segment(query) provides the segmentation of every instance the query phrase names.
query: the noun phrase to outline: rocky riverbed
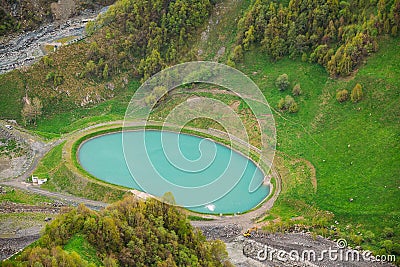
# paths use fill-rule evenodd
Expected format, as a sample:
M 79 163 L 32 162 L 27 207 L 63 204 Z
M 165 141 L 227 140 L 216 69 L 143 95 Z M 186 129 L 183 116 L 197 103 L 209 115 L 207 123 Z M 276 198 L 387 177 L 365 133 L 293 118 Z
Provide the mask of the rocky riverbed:
M 96 18 L 99 13 L 103 13 L 108 7 L 96 10 L 87 10 L 83 12 L 78 16 L 64 21 L 57 21 L 43 26 L 36 30 L 22 33 L 15 37 L 6 39 L 0 42 L 0 74 L 5 73 L 17 68 L 30 65 L 37 61 L 46 54 L 44 47 L 47 44 L 52 44 L 57 43 L 57 40 L 68 37 L 73 37 L 72 42 L 83 38 L 85 34 L 84 30 L 87 22 Z
M 342 240 L 331 241 L 320 236 L 315 237 L 308 233 L 301 232 L 291 233 L 267 233 L 260 231 L 252 233 L 251 237 L 245 237 L 241 234 L 245 231 L 240 226 L 234 223 L 221 226 L 217 224 L 198 227 L 205 235 L 209 239 L 220 239 L 225 241 L 230 260 L 235 266 L 246 267 L 260 266 L 279 267 L 290 267 L 295 266 L 314 267 L 319 266 L 330 267 L 337 266 L 352 267 L 395 266 L 387 262 L 379 262 L 369 251 L 355 250 L 347 246 L 346 241 Z

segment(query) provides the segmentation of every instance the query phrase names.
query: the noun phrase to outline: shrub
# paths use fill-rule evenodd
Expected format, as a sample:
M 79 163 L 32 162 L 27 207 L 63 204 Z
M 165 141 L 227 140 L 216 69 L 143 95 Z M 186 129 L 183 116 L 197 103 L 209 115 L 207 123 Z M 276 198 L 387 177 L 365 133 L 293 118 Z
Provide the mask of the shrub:
M 57 72 L 50 71 L 46 76 L 46 81 L 51 82 L 53 82 L 54 86 L 57 86 L 62 84 L 64 80 L 64 79 L 63 75 Z
M 348 99 L 348 91 L 345 89 L 341 90 L 339 90 L 336 94 L 336 100 L 341 103 L 347 101 Z
M 298 105 L 295 100 L 291 96 L 287 95 L 284 99 L 282 97 L 280 100 L 278 104 L 278 108 L 283 111 L 288 111 L 291 113 L 295 113 L 299 111 Z
M 232 57 L 232 59 L 234 62 L 238 62 L 243 60 L 243 49 L 241 45 L 237 45 L 234 49 Z
M 281 98 L 278 103 L 278 107 L 280 110 L 284 110 L 285 108 L 285 102 L 284 98 Z
M 383 230 L 382 234 L 384 235 L 382 236 L 389 238 L 394 236 L 394 232 L 393 228 L 387 227 L 386 226 Z
M 290 113 L 297 113 L 299 109 L 298 106 L 299 105 L 295 102 L 294 102 L 290 104 L 289 109 L 288 109 Z
M 354 102 L 359 102 L 362 98 L 363 96 L 362 87 L 358 82 L 353 89 L 352 89 L 350 97 L 351 97 L 351 101 Z
M 47 67 L 51 67 L 53 64 L 53 59 L 47 56 L 44 56 L 42 60 L 43 60 L 43 64 Z
M 296 84 L 293 88 L 292 93 L 294 96 L 298 96 L 302 94 L 300 93 L 302 93 L 300 84 Z
M 289 79 L 287 74 L 283 74 L 279 76 L 278 77 L 275 83 L 275 84 L 278 88 L 281 92 L 282 91 L 286 90 L 289 86 L 290 84 Z
M 301 59 L 303 62 L 307 62 L 308 58 L 307 53 L 304 52 L 302 55 Z

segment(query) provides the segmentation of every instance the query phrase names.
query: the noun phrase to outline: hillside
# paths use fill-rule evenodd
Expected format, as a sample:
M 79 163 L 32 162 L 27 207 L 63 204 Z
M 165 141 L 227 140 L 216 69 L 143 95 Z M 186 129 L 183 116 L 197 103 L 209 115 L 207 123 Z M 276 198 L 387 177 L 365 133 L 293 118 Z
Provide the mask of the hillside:
M 78 208 L 73 208 L 58 217 L 51 224 L 47 226 L 42 237 L 22 253 L 12 260 L 2 262 L 2 266 L 19 266 L 18 264 L 33 266 L 49 266 L 55 261 L 64 266 L 172 266 L 232 266 L 226 261 L 227 255 L 224 244 L 220 241 L 207 242 L 202 234 L 191 226 L 182 211 L 163 203 L 153 200 L 143 202 L 129 196 L 99 212 L 92 211 L 81 204 Z
M 104 6 L 112 4 L 114 0 L 102 0 L 98 1 L 86 0 L 82 1 L 76 0 L 28 0 L 22 1 L 0 0 L 0 40 L 10 34 L 20 33 L 20 32 L 33 30 L 44 24 L 55 21 L 64 20 L 79 14 L 84 11 L 92 10 L 100 8 Z
M 282 190 L 273 207 L 254 223 L 265 231 L 286 233 L 298 228 L 335 240 L 345 238 L 350 246 L 373 251 L 377 255 L 396 255 L 398 265 L 400 252 L 399 166 L 400 158 L 400 30 L 400 0 L 346 1 L 232 1 L 158 1 L 146 2 L 121 0 L 97 21 L 88 24 L 89 37 L 75 44 L 61 48 L 31 67 L 17 70 L 0 76 L 0 119 L 15 119 L 31 133 L 51 141 L 67 138 L 69 133 L 100 123 L 122 120 L 130 99 L 142 81 L 162 69 L 180 62 L 195 60 L 215 60 L 233 66 L 247 75 L 258 85 L 273 110 L 277 132 L 277 150 L 274 165 L 281 177 Z M 101 185 L 83 174 L 76 175 L 68 163 L 63 152 L 69 149 L 60 144 L 46 155 L 36 171 L 50 178 L 44 189 L 101 200 L 105 192 L 115 193 L 107 186 Z M 43 249 L 29 249 L 18 259 L 25 261 L 42 251 L 52 257 L 66 254 L 61 250 L 74 251 L 74 247 L 89 246 L 89 251 L 104 251 L 101 256 L 89 257 L 82 255 L 80 260 L 96 263 L 122 259 L 114 248 L 104 248 L 90 240 L 85 227 L 65 232 L 66 237 L 54 241 L 55 230 L 50 226 L 38 244 Z M 230 106 L 251 130 L 251 112 L 241 99 L 208 85 L 196 85 L 166 96 L 152 113 L 152 119 L 165 119 L 173 108 L 193 96 L 199 96 L 217 99 Z M 119 231 L 123 228 L 125 215 L 118 206 L 133 200 L 126 200 L 99 214 L 80 207 L 52 224 L 67 224 L 67 218 L 85 216 L 111 219 Z M 27 98 L 32 101 L 36 97 L 42 105 L 41 110 L 28 117 L 22 110 L 27 107 Z M 190 126 L 204 129 L 221 127 L 217 123 L 199 119 L 190 122 Z M 198 253 L 209 253 L 208 248 L 196 245 L 189 254 L 201 259 Z M 158 223 L 165 225 L 168 238 L 174 235 L 161 219 L 147 218 L 151 227 Z M 252 128 L 250 144 L 257 143 L 257 128 Z M 140 253 L 153 260 L 144 244 Z M 126 239 L 115 246 L 130 246 Z M 172 255 L 176 262 L 182 260 L 181 255 Z M 185 219 L 177 215 L 185 230 Z M 190 232 L 196 242 L 203 239 Z M 91 185 L 95 185 L 96 193 L 90 194 Z M 164 261 L 170 260 L 164 253 L 160 258 Z M 52 246 L 60 246 L 52 255 Z M 113 198 L 119 198 L 121 194 L 113 194 Z M 78 181 L 70 186 L 67 181 Z

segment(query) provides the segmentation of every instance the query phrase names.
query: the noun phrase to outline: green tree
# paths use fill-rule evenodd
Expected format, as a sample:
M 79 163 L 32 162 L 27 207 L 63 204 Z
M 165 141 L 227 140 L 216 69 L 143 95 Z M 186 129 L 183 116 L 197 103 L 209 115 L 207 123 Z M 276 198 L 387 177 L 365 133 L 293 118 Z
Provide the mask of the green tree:
M 216 240 L 211 243 L 211 252 L 213 257 L 218 261 L 222 263 L 226 261 L 228 258 L 228 254 L 226 250 L 226 246 L 225 243 L 220 240 Z
M 48 56 L 45 56 L 42 58 L 44 66 L 49 67 L 51 67 L 53 64 L 53 60 L 52 58 Z
M 352 102 L 359 102 L 363 97 L 362 87 L 361 84 L 357 83 L 353 89 L 352 90 L 350 96 Z
M 85 73 L 87 77 L 91 77 L 91 76 L 95 75 L 97 67 L 95 62 L 93 60 L 89 60 L 86 64 L 84 73 Z
M 102 75 L 103 77 L 103 79 L 107 79 L 109 76 L 109 69 L 108 64 L 105 64 Z
M 167 192 L 161 197 L 163 198 L 161 198 L 163 202 L 173 205 L 177 204 L 176 203 L 174 196 L 172 192 Z
M 249 50 L 250 46 L 254 41 L 255 40 L 254 33 L 254 27 L 252 24 L 247 31 L 245 33 L 245 37 L 243 41 L 243 47 L 245 50 Z
M 286 73 L 279 75 L 275 82 L 275 84 L 278 88 L 281 92 L 282 91 L 286 90 L 289 86 L 290 84 L 288 76 Z
M 292 94 L 295 96 L 298 96 L 302 94 L 301 88 L 300 84 L 296 84 L 293 88 L 292 90 Z
M 233 51 L 232 60 L 235 62 L 239 62 L 243 60 L 243 50 L 242 45 L 239 45 L 235 46 L 235 47 Z
M 341 103 L 347 101 L 348 99 L 348 95 L 349 97 L 348 91 L 345 89 L 337 91 L 336 96 L 336 100 Z
M 278 108 L 283 111 L 287 111 L 291 113 L 295 113 L 298 112 L 299 108 L 298 105 L 294 99 L 294 98 L 288 95 L 284 98 L 281 98 L 278 103 Z
M 155 104 L 156 100 L 156 98 L 153 93 L 151 93 L 145 97 L 144 100 L 145 104 L 148 106 L 153 106 Z

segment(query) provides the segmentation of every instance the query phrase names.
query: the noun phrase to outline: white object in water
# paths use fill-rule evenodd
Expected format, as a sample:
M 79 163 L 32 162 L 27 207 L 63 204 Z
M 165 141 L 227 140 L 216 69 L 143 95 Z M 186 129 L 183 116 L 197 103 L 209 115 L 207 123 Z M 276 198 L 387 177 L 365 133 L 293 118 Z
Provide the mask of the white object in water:
M 205 206 L 208 210 L 213 211 L 215 210 L 215 205 L 211 204 L 209 204 Z

